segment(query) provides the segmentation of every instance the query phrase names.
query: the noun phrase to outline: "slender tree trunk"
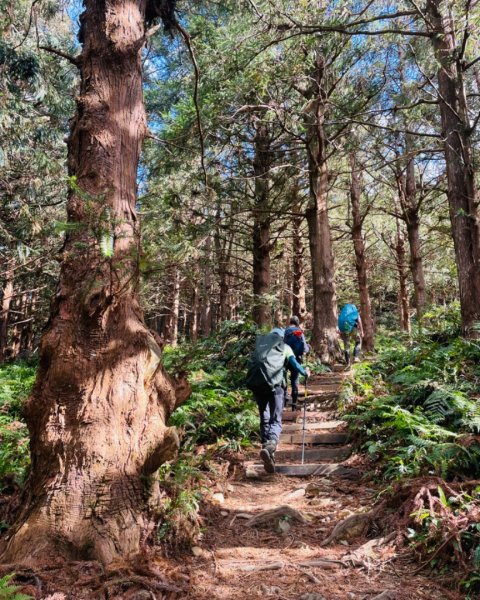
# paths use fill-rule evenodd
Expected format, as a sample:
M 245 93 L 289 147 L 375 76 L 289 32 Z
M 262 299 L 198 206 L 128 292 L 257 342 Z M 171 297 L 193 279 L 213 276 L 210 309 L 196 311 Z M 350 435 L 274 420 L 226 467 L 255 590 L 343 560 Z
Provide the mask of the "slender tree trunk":
M 438 64 L 438 79 L 439 102 L 442 124 L 442 135 L 444 142 L 448 188 L 448 197 L 458 276 L 463 334 L 469 337 L 479 337 L 480 333 L 473 325 L 480 320 L 480 216 L 475 179 L 475 169 L 472 150 L 471 129 L 468 113 L 462 66 L 456 46 L 454 22 L 447 4 L 441 0 L 427 0 L 426 6 L 429 23 L 434 34 L 431 38 Z
M 410 310 L 408 290 L 408 278 L 406 264 L 406 258 L 405 241 L 400 222 L 398 218 L 396 220 L 397 231 L 395 247 L 397 270 L 399 279 L 398 302 L 399 317 L 400 329 L 410 335 L 411 330 L 411 326 L 409 310 Z
M 203 337 L 206 338 L 210 336 L 212 332 L 212 314 L 211 291 L 212 284 L 211 271 L 209 266 L 211 245 L 211 238 L 208 238 L 205 245 L 206 257 L 206 266 L 204 266 L 204 273 L 202 283 L 201 310 L 200 329 Z
M 417 194 L 415 178 L 414 162 L 413 158 L 408 158 L 404 175 L 400 170 L 396 176 L 401 210 L 406 226 L 410 252 L 410 267 L 413 282 L 415 303 L 418 323 L 420 324 L 426 303 L 426 288 L 420 239 L 420 216 L 419 216 L 421 201 L 417 200 Z M 408 154 L 409 149 L 407 144 L 406 150 Z
M 173 267 L 173 275 L 171 280 L 172 282 L 171 296 L 169 324 L 169 342 L 174 348 L 178 342 L 179 327 L 180 309 L 180 273 L 178 267 Z
M 304 256 L 305 250 L 301 233 L 301 229 L 304 217 L 299 214 L 300 209 L 299 202 L 293 203 L 293 211 L 299 216 L 294 216 L 292 220 L 293 255 L 292 264 L 292 314 L 297 315 L 302 323 L 307 313 L 306 300 L 306 286 L 305 277 Z M 298 188 L 296 188 L 294 193 L 298 197 Z
M 136 213 L 136 179 L 140 148 L 146 129 L 141 76 L 141 51 L 144 41 L 144 0 L 85 0 L 81 32 L 83 47 L 80 60 L 81 84 L 69 141 L 69 174 L 76 177 L 76 188 L 70 192 L 67 209 L 69 221 L 77 226 L 66 237 L 58 291 L 54 300 L 50 323 L 41 341 L 39 371 L 34 390 L 24 410 L 31 437 L 31 467 L 19 520 L 12 528 L 2 562 L 28 562 L 29 566 L 58 557 L 65 559 L 95 559 L 106 563 L 127 558 L 138 552 L 152 525 L 147 506 L 155 487 L 149 477 L 171 454 L 179 442 L 175 430 L 165 424 L 176 403 L 174 387 L 161 368 L 161 351 L 144 322 L 137 295 L 138 230 Z M 104 236 L 112 249 L 112 258 L 105 257 L 100 250 L 100 238 Z
M 360 172 L 357 167 L 355 154 L 352 153 L 350 157 L 351 163 L 351 183 L 350 194 L 352 210 L 352 227 L 351 231 L 355 254 L 355 261 L 360 301 L 360 312 L 363 326 L 364 334 L 362 345 L 366 351 L 372 351 L 374 348 L 374 334 L 373 323 L 371 313 L 371 305 L 368 282 L 368 274 L 365 247 L 363 236 L 363 225 L 364 217 L 360 208 L 361 190 L 362 185 Z
M 190 327 L 190 338 L 192 342 L 196 342 L 198 339 L 198 335 L 199 297 L 199 291 L 197 282 L 198 278 L 196 276 L 192 288 L 192 307 Z
M 230 262 L 232 250 L 234 233 L 233 228 L 233 223 L 231 222 L 231 229 L 229 232 L 229 236 L 228 241 L 222 242 L 218 228 L 216 229 L 215 236 L 215 251 L 218 268 L 219 294 L 219 315 L 220 321 L 225 321 L 228 317 L 229 278 L 228 273 L 230 266 Z M 218 219 L 220 219 L 220 215 L 218 214 Z
M 0 318 L 0 364 L 5 360 L 8 341 L 8 323 L 14 288 L 13 270 L 13 261 L 9 261 L 7 264 L 6 275 L 2 297 L 2 306 Z
M 271 324 L 272 316 L 271 304 L 264 296 L 270 293 L 271 282 L 270 263 L 271 241 L 269 206 L 270 188 L 269 175 L 272 159 L 268 127 L 260 121 L 257 126 L 254 143 L 255 154 L 253 164 L 255 183 L 255 204 L 253 212 L 253 293 L 254 299 L 253 318 L 255 323 L 260 327 Z
M 310 195 L 310 205 L 307 211 L 312 272 L 313 302 L 313 325 L 311 345 L 324 363 L 331 364 L 341 356 L 337 332 L 337 307 L 335 281 L 334 261 L 327 205 L 328 188 L 327 143 L 324 126 L 326 107 L 324 93 L 324 85 L 325 65 L 323 56 L 317 53 L 312 94 L 313 100 L 312 111 L 306 115 L 308 134 L 307 148 L 309 171 Z

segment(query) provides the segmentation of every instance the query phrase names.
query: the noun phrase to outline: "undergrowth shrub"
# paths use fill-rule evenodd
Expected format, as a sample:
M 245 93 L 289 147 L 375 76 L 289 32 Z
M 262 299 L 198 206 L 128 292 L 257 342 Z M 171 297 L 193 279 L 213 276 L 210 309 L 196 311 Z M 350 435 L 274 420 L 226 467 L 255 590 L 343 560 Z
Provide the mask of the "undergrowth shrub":
M 480 341 L 459 338 L 459 314 L 456 306 L 436 309 L 425 315 L 425 327 L 410 339 L 397 334 L 382 337 L 377 346 L 378 354 L 375 361 L 354 366 L 354 379 L 347 383 L 343 392 L 343 405 L 347 419 L 370 458 L 376 477 L 386 480 L 438 476 L 443 483 L 435 492 L 427 488 L 417 498 L 411 537 L 416 547 L 427 559 L 426 563 L 438 570 L 454 565 L 463 578 L 462 587 L 470 594 L 478 592 L 480 579 L 480 529 L 478 525 L 480 497 L 478 487 L 469 493 L 452 491 L 448 482 L 469 482 L 480 478 Z
M 225 322 L 214 336 L 195 344 L 185 344 L 176 348 L 166 348 L 164 352 L 164 365 L 171 374 L 187 370 L 192 393 L 188 400 L 174 411 L 169 423 L 178 427 L 182 434 L 182 445 L 177 460 L 162 466 L 159 472 L 159 482 L 166 495 L 162 499 L 157 534 L 159 539 L 165 544 L 179 548 L 196 542 L 201 533 L 202 524 L 199 515 L 200 504 L 209 486 L 209 476 L 223 452 L 231 450 L 237 451 L 247 447 L 258 435 L 258 410 L 248 391 L 243 388 L 248 359 L 254 347 L 257 330 L 253 323 Z
M 31 391 L 36 375 L 36 364 L 29 362 L 18 363 L 0 366 L 0 491 L 2 485 L 1 481 L 6 475 L 13 476 L 18 483 L 22 482 L 29 464 L 29 445 L 27 428 L 21 418 L 22 405 Z

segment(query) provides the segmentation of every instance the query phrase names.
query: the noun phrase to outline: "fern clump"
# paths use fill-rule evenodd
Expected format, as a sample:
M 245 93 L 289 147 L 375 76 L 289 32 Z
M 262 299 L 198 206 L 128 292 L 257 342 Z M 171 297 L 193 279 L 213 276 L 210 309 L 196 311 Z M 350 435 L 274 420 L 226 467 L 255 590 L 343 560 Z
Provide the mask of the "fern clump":
M 475 478 L 480 476 L 480 366 L 480 343 L 476 340 L 468 340 L 458 337 L 456 313 L 452 308 L 447 315 L 433 311 L 429 325 L 443 323 L 444 329 L 423 331 L 408 342 L 401 340 L 391 341 L 380 349 L 378 359 L 373 363 L 361 365 L 355 369 L 355 379 L 351 385 L 350 400 L 353 395 L 358 401 L 349 403 L 346 417 L 362 439 L 366 439 L 366 447 L 372 458 L 377 459 L 377 469 L 388 478 L 423 475 L 438 475 L 447 479 L 462 477 Z

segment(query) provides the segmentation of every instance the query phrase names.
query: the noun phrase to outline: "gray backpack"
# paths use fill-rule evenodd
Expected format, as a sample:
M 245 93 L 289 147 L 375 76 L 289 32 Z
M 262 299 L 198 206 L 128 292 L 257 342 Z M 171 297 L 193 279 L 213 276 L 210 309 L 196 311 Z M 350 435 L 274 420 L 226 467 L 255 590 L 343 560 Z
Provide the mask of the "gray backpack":
M 257 336 L 255 349 L 249 361 L 246 379 L 246 387 L 256 394 L 267 393 L 271 391 L 277 386 L 282 386 L 284 382 L 284 365 L 285 361 L 284 350 L 285 346 L 282 338 L 275 334 Z

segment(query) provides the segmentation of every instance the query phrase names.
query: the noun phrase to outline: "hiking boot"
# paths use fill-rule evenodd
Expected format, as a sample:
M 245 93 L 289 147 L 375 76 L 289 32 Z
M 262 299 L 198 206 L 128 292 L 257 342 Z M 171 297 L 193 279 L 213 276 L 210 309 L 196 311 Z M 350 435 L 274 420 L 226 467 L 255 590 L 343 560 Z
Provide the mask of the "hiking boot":
M 273 441 L 268 441 L 263 447 L 260 452 L 260 457 L 264 465 L 264 468 L 267 473 L 275 473 L 275 460 L 274 456 L 276 448 L 276 443 Z

